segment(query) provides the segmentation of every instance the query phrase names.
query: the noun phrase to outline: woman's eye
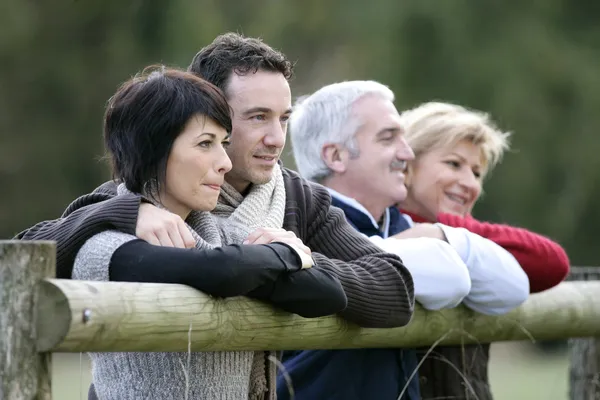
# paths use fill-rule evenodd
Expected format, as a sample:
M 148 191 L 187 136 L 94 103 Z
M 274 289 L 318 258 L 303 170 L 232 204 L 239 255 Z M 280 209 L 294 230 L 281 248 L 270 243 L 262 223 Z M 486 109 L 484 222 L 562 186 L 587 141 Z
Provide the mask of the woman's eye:
M 478 179 L 482 178 L 481 177 L 481 172 L 477 171 L 473 171 L 474 176 Z
M 453 168 L 460 168 L 460 163 L 456 161 L 450 160 L 445 163 Z
M 224 141 L 223 140 L 222 145 L 225 149 L 229 147 L 231 143 L 229 140 L 228 141 Z
M 262 121 L 266 120 L 266 116 L 264 114 L 261 114 L 253 116 L 250 118 L 258 121 Z
M 198 144 L 198 146 L 199 146 L 203 148 L 209 148 L 211 146 L 212 142 L 213 141 L 203 141 Z

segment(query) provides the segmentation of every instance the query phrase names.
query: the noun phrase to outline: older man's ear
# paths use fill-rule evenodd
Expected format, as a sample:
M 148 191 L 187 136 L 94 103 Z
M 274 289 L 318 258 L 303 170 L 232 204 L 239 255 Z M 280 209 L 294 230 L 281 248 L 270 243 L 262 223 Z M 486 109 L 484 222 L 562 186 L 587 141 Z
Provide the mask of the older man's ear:
M 342 173 L 346 171 L 347 161 L 350 157 L 348 150 L 344 148 L 337 144 L 328 143 L 323 146 L 321 153 L 321 158 L 331 171 L 338 173 Z

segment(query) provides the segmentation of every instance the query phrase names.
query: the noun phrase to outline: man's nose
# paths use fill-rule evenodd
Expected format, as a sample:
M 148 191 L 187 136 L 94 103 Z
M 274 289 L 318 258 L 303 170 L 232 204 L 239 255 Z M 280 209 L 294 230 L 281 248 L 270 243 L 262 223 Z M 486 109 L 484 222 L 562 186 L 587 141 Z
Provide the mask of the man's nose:
M 285 146 L 286 136 L 286 129 L 285 125 L 282 125 L 279 121 L 275 121 L 269 128 L 269 130 L 265 136 L 263 140 L 264 144 L 269 147 L 282 148 Z
M 404 160 L 409 161 L 414 160 L 415 156 L 413 151 L 412 149 L 404 137 L 401 137 L 399 143 L 397 153 L 397 158 L 401 160 Z

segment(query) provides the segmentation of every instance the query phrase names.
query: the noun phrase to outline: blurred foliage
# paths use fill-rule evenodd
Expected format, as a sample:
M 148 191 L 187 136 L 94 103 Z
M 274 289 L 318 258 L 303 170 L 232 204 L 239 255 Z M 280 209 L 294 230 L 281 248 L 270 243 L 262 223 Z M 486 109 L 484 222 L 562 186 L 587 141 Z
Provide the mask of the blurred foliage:
M 71 200 L 111 177 L 102 157 L 101 124 L 104 105 L 120 83 L 148 64 L 160 62 L 185 68 L 195 53 L 221 32 L 234 31 L 262 38 L 298 62 L 292 88 L 296 97 L 331 82 L 349 79 L 375 79 L 388 85 L 395 91 L 399 110 L 433 99 L 455 102 L 490 112 L 503 128 L 514 132 L 512 150 L 485 185 L 486 194 L 474 212 L 481 219 L 519 225 L 550 236 L 565 246 L 574 265 L 600 263 L 600 255 L 594 249 L 594 230 L 600 223 L 600 210 L 594 203 L 600 196 L 600 185 L 593 185 L 600 177 L 600 142 L 594 137 L 600 124 L 600 73 L 600 3 L 580 0 L 532 0 L 528 2 L 412 0 L 408 1 L 374 0 L 369 3 L 357 0 L 306 1 L 266 0 L 243 1 L 135 0 L 128 2 L 85 0 L 49 2 L 8 0 L 0 5 L 0 184 L 0 237 L 8 238 L 38 221 L 57 217 Z M 285 164 L 294 167 L 290 152 L 286 151 Z

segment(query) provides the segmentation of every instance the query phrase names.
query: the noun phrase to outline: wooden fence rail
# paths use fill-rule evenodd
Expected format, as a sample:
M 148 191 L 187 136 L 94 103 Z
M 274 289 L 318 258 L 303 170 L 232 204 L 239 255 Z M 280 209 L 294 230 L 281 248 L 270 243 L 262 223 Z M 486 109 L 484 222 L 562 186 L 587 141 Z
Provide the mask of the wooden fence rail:
M 522 306 L 505 315 L 496 317 L 481 315 L 463 307 L 431 313 L 418 307 L 412 322 L 405 328 L 371 329 L 360 328 L 337 317 L 308 319 L 275 310 L 266 304 L 245 298 L 215 299 L 183 285 L 104 282 L 88 282 L 51 279 L 55 274 L 55 248 L 53 243 L 45 242 L 0 241 L 0 399 L 50 399 L 49 361 L 51 352 L 118 351 L 187 351 L 189 343 L 193 351 L 394 347 L 414 347 L 440 344 L 481 343 L 516 340 L 542 340 L 593 337 L 600 337 L 600 281 L 571 281 L 530 297 Z M 572 389 L 571 398 L 575 400 L 595 399 L 599 397 L 585 397 Z M 584 393 L 599 393 L 596 388 Z

